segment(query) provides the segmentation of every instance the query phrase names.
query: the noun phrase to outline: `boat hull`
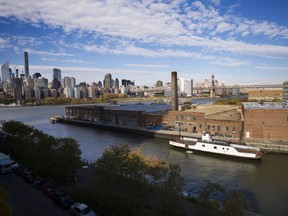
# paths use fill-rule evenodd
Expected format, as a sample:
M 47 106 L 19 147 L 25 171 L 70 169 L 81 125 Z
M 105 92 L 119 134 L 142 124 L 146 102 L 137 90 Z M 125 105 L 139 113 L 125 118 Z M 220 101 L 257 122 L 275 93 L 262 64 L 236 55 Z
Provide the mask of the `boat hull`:
M 201 142 L 199 141 L 194 143 L 190 143 L 182 141 L 169 141 L 169 144 L 176 147 L 183 148 L 187 150 L 192 150 L 217 154 L 236 157 L 242 158 L 255 159 L 260 159 L 262 155 L 260 149 L 251 147 L 236 145 L 230 144 L 232 145 L 221 145 L 213 143 Z

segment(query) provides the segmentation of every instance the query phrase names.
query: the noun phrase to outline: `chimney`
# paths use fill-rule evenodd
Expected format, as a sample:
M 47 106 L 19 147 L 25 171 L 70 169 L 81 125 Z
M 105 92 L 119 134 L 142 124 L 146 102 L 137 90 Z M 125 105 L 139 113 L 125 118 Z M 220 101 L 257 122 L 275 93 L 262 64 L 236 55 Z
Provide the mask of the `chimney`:
M 172 107 L 172 111 L 178 111 L 178 94 L 177 77 L 177 72 L 175 71 L 173 72 L 171 72 L 171 93 Z

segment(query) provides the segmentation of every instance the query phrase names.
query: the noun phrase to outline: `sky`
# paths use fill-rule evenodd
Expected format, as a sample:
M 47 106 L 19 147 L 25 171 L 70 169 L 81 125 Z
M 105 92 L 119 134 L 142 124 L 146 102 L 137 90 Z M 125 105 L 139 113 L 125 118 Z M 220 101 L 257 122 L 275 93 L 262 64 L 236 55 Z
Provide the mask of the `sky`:
M 170 82 L 172 71 L 177 71 L 178 77 L 192 79 L 196 82 L 202 82 L 213 74 L 218 81 L 227 84 L 278 83 L 288 80 L 288 0 L 202 0 L 196 1 L 178 0 L 48 0 L 0 0 L 0 65 L 8 61 L 13 73 L 17 67 L 20 72 L 24 71 L 24 51 L 29 52 L 29 68 L 31 76 L 38 71 L 51 82 L 53 67 L 61 70 L 62 76 L 74 76 L 77 83 L 84 82 L 89 83 L 103 81 L 105 73 L 111 73 L 113 78 L 134 80 L 137 86 L 153 86 L 157 81 Z

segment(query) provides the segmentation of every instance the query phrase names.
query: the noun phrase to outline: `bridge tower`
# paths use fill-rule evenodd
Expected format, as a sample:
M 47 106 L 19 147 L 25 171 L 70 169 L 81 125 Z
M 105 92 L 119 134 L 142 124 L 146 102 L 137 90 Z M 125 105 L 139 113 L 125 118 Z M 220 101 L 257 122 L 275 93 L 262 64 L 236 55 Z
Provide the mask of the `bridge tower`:
M 211 98 L 215 98 L 216 95 L 215 90 L 215 78 L 213 74 L 211 77 L 211 83 L 210 96 Z

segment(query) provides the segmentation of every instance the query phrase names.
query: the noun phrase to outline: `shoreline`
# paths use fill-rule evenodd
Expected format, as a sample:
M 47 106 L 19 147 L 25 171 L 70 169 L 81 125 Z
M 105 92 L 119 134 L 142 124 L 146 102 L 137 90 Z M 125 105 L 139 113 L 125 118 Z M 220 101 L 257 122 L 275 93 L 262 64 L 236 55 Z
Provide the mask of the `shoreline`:
M 95 124 L 97 123 L 82 120 L 62 119 L 56 122 L 58 123 L 69 124 L 87 127 L 102 128 L 100 129 L 111 130 L 122 132 L 132 133 L 147 136 L 157 138 L 172 139 L 176 139 L 180 136 L 195 138 L 200 138 L 202 133 L 196 133 L 192 134 L 187 132 L 172 131 L 156 130 L 150 130 L 145 128 L 127 127 L 120 127 L 116 125 L 108 124 Z M 281 143 L 277 143 L 277 141 L 263 140 L 247 140 L 247 139 L 243 141 L 248 145 L 246 146 L 256 147 L 260 148 L 264 152 L 279 153 L 288 154 L 288 141 L 281 141 Z M 236 143 L 240 140 L 238 139 L 229 138 L 228 141 Z M 225 139 L 220 137 L 214 137 L 215 140 L 225 141 Z

